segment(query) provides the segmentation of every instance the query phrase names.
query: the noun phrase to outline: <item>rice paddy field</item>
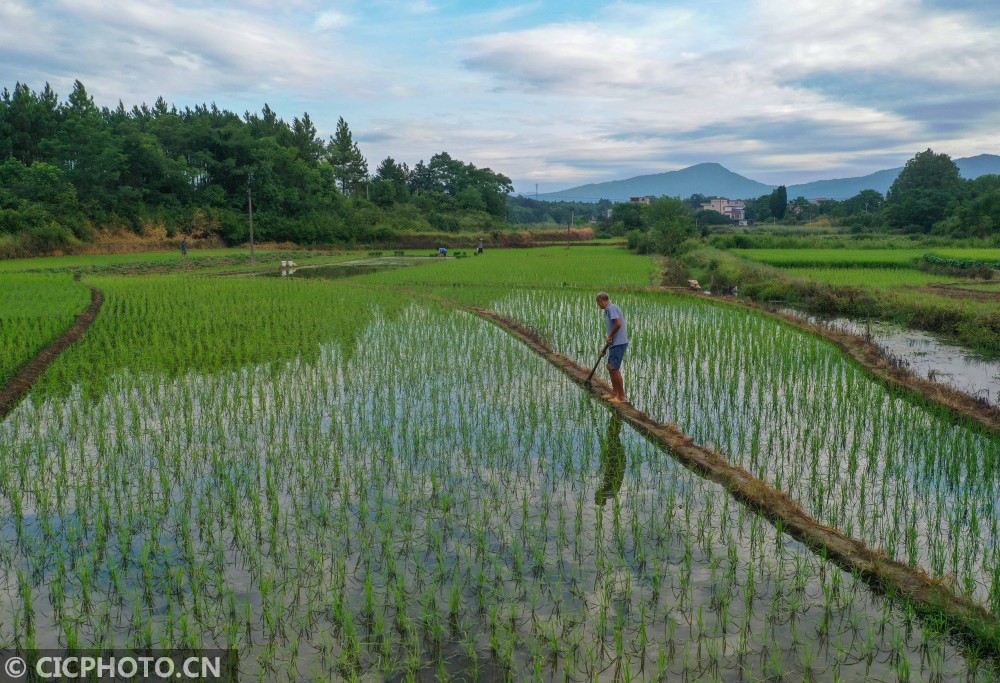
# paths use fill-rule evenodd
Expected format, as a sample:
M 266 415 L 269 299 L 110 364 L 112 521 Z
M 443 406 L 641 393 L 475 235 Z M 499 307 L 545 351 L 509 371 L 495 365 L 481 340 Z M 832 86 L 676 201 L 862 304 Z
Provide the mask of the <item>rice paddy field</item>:
M 27 362 L 71 325 L 76 314 L 82 313 L 87 307 L 91 298 L 90 290 L 70 277 L 43 276 L 0 275 L 0 288 L 3 292 L 0 305 L 0 387 L 6 384 Z
M 0 647 L 232 648 L 239 655 L 241 680 L 672 681 L 993 681 L 1000 675 L 994 655 L 1000 644 L 957 638 L 946 621 L 838 567 L 676 460 L 500 327 L 468 313 L 461 305 L 487 307 L 532 327 L 561 352 L 590 367 L 603 339 L 603 320 L 593 294 L 606 288 L 627 314 L 632 340 L 623 369 L 632 403 L 795 498 L 815 518 L 928 573 L 995 613 L 1000 609 L 999 438 L 913 397 L 892 393 L 826 343 L 761 315 L 692 298 L 637 291 L 657 281 L 657 262 L 610 247 L 498 251 L 334 279 L 202 274 L 87 276 L 106 295 L 103 309 L 82 339 L 59 356 L 23 402 L 0 423 Z M 3 351 L 29 356 L 87 305 L 90 291 L 65 274 L 2 275 L 23 288 L 22 304 L 4 294 L 1 311 L 25 310 L 52 323 L 0 327 Z
M 731 252 L 744 258 L 783 268 L 808 268 L 813 267 L 836 268 L 911 268 L 914 261 L 929 253 L 951 259 L 961 260 L 965 259 L 991 262 L 1000 260 L 1000 249 L 982 248 L 939 248 L 905 248 L 883 249 L 845 248 L 773 249 L 732 249 Z
M 877 267 L 858 267 L 846 268 L 837 267 L 833 268 L 799 268 L 789 269 L 789 274 L 836 286 L 851 286 L 882 290 L 909 287 L 919 287 L 939 283 L 955 283 L 959 279 L 953 276 L 935 274 L 913 269 Z

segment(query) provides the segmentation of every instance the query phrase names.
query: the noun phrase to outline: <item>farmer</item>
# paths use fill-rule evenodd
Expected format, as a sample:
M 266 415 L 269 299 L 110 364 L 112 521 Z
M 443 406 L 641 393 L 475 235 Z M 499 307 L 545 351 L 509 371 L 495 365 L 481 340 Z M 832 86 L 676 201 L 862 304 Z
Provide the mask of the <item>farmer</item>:
M 180 248 L 182 256 L 186 256 L 187 252 L 187 239 L 183 238 L 180 245 Z
M 438 250 L 439 253 L 441 257 L 446 257 L 447 255 L 447 248 L 442 246 Z
M 607 331 L 606 344 L 608 348 L 608 358 L 607 367 L 611 378 L 613 391 L 608 398 L 609 402 L 616 403 L 626 402 L 623 382 L 620 367 L 628 342 L 626 323 L 621 310 L 616 304 L 611 303 L 609 295 L 601 291 L 596 298 L 597 305 L 604 311 Z
M 476 253 L 477 255 L 481 255 L 483 252 L 483 248 L 484 242 L 483 238 L 479 238 L 477 246 Z

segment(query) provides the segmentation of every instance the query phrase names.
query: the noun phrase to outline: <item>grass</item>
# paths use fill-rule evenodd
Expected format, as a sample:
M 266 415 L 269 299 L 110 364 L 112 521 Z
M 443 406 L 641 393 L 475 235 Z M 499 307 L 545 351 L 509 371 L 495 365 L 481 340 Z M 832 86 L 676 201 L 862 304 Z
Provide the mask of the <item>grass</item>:
M 192 249 L 183 258 L 176 250 L 113 254 L 77 255 L 0 260 L 0 273 L 31 272 L 104 274 L 125 274 L 139 272 L 182 272 L 186 270 L 222 270 L 250 266 L 249 250 L 245 248 L 215 248 L 211 249 Z M 334 261 L 344 259 L 366 257 L 365 251 L 341 252 L 336 253 L 295 249 L 283 250 L 265 250 L 256 251 L 257 264 L 277 267 L 277 260 L 291 258 L 299 262 Z
M 853 267 L 851 268 L 796 268 L 789 272 L 796 277 L 802 277 L 836 286 L 848 286 L 882 290 L 923 286 L 935 283 L 955 283 L 959 279 L 953 276 L 932 274 L 923 271 L 908 269 L 876 267 Z
M 419 288 L 469 286 L 546 288 L 551 287 L 589 288 L 597 290 L 619 286 L 648 286 L 656 276 L 657 268 L 654 258 L 636 256 L 621 247 L 599 246 L 595 247 L 551 247 L 536 249 L 489 250 L 482 256 L 457 259 L 362 277 L 354 280 L 359 283 L 370 282 L 391 287 L 415 287 Z
M 911 268 L 913 263 L 925 254 L 930 253 L 954 259 L 992 260 L 1000 260 L 1000 249 L 974 248 L 936 248 L 905 248 L 883 249 L 834 248 L 784 249 L 732 249 L 731 252 L 741 257 L 775 266 L 786 268 L 873 268 Z
M 90 290 L 68 276 L 45 276 L 0 274 L 0 288 L 4 293 L 0 301 L 0 386 L 4 385 L 32 358 L 72 325 L 76 315 L 83 312 L 90 303 Z
M 1000 356 L 1000 301 L 978 300 L 972 293 L 962 299 L 960 289 L 952 289 L 947 296 L 913 288 L 949 282 L 990 291 L 990 282 L 930 274 L 898 263 L 893 266 L 875 249 L 876 258 L 864 262 L 865 250 L 858 250 L 859 258 L 850 250 L 772 250 L 790 255 L 781 267 L 743 258 L 740 250 L 725 251 L 704 247 L 683 255 L 683 262 L 702 283 L 713 282 L 720 291 L 728 291 L 737 284 L 741 295 L 759 301 L 791 305 L 820 315 L 838 315 L 864 319 L 879 319 L 946 336 L 953 342 L 988 356 Z M 933 251 L 952 257 L 994 257 L 997 250 L 944 248 Z M 907 254 L 901 250 L 902 255 L 888 258 L 903 259 Z

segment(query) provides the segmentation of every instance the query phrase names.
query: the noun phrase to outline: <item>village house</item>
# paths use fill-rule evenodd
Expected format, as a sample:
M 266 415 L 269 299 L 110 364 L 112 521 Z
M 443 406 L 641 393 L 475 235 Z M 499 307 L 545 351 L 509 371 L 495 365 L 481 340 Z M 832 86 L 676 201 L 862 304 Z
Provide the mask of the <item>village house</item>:
M 745 201 L 740 199 L 734 200 L 718 197 L 714 197 L 701 205 L 701 210 L 711 210 L 721 214 L 734 221 L 741 222 L 745 219 L 745 209 L 746 205 Z

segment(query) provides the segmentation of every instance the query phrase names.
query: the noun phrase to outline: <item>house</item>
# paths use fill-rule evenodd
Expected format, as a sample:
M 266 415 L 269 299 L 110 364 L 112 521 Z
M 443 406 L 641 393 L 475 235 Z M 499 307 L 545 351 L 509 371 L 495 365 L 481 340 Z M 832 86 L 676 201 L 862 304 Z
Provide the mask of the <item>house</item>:
M 740 199 L 734 200 L 718 197 L 714 197 L 701 205 L 701 210 L 711 210 L 721 214 L 734 221 L 739 222 L 745 220 L 745 214 L 746 202 Z
M 638 197 L 630 197 L 630 203 L 637 203 L 650 204 L 653 197 L 651 196 L 642 196 Z

